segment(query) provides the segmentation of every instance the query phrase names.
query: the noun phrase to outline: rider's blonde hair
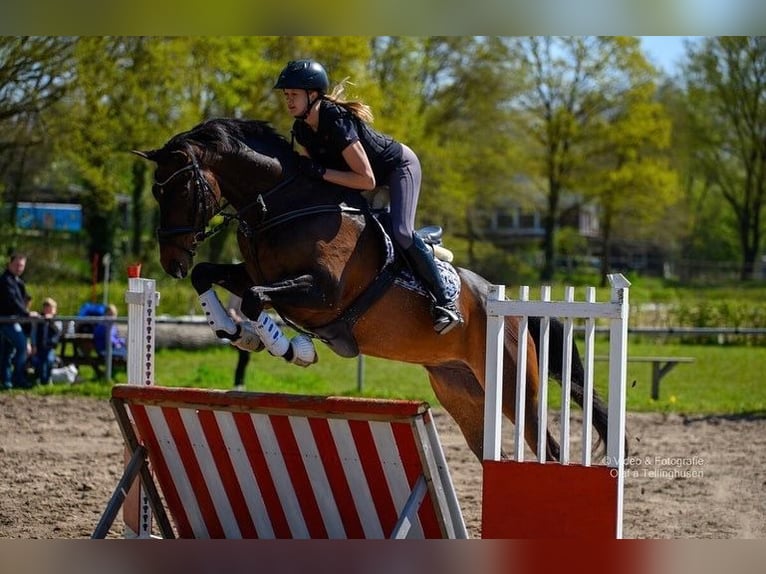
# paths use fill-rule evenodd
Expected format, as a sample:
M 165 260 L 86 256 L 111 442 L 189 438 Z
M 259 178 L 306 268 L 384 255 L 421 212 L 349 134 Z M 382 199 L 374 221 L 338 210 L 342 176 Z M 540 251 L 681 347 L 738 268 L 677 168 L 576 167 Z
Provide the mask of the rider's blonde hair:
M 328 100 L 348 110 L 363 121 L 370 123 L 374 121 L 374 117 L 370 106 L 358 100 L 347 101 L 343 97 L 346 84 L 350 84 L 348 76 L 334 87 L 332 92 L 323 96 Z

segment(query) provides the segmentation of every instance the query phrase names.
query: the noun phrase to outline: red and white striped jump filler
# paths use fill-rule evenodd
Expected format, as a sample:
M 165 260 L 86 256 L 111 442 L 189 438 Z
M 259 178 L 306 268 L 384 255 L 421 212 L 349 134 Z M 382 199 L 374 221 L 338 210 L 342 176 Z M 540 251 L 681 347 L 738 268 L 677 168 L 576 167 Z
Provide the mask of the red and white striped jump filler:
M 333 538 L 467 538 L 466 528 L 428 404 L 412 401 L 271 394 L 148 386 L 118 385 L 113 388 L 112 404 L 132 458 L 93 536 L 105 537 L 121 502 L 120 488 L 140 475 L 163 537 L 200 538 Z

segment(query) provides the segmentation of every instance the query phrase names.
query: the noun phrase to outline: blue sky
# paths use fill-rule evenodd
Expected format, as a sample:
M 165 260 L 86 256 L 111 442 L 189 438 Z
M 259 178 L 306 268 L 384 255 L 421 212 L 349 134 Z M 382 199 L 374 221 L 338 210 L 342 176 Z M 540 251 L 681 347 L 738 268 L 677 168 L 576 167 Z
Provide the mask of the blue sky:
M 685 40 L 693 39 L 696 37 L 688 36 L 641 36 L 642 47 L 653 64 L 662 69 L 667 73 L 672 75 L 676 70 L 678 64 L 685 54 Z

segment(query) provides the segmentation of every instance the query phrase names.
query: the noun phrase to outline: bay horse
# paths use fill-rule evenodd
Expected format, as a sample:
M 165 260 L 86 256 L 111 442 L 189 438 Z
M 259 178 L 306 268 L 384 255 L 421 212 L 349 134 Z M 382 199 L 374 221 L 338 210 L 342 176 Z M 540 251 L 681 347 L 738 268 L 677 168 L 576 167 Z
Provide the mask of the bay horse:
M 213 119 L 172 137 L 161 149 L 133 152 L 156 164 L 152 191 L 160 209 L 160 225 L 157 231 L 162 268 L 178 280 L 189 275 L 213 331 L 244 349 L 259 350 L 265 346 L 271 353 L 306 367 L 316 360 L 312 339 L 319 338 L 340 356 L 366 355 L 423 365 L 437 399 L 459 426 L 471 451 L 482 460 L 486 338 L 485 302 L 490 282 L 468 269 L 456 268 L 459 284 L 458 304 L 465 323 L 441 336 L 433 330 L 428 296 L 394 281 L 399 272 L 380 224 L 369 213 L 368 203 L 359 192 L 306 178 L 297 171 L 297 155 L 290 142 L 269 124 L 258 120 Z M 238 225 L 237 238 L 243 264 L 194 263 L 195 247 L 230 221 Z M 539 321 L 531 317 L 528 349 L 525 441 L 537 453 L 539 376 L 535 342 L 539 333 Z M 503 415 L 514 421 L 518 318 L 506 316 L 503 383 Z M 251 321 L 235 325 L 215 295 L 214 284 L 242 297 L 242 311 Z M 552 320 L 550 372 L 557 380 L 562 374 L 563 324 Z M 607 410 L 601 398 L 594 397 L 593 425 L 604 445 L 607 438 Z M 573 351 L 572 398 L 582 407 L 583 367 L 576 347 Z M 268 306 L 300 333 L 290 342 L 264 310 Z M 559 443 L 547 432 L 546 459 L 558 460 Z M 214 216 L 224 219 L 218 226 L 209 226 Z

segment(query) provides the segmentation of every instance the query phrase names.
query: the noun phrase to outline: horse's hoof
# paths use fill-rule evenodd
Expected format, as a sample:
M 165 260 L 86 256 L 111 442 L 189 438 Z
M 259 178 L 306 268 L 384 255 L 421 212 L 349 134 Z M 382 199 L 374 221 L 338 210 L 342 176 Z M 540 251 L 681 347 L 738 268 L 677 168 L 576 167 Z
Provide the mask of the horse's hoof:
M 292 362 L 297 365 L 305 367 L 317 362 L 318 358 L 311 338 L 303 334 L 300 334 L 291 339 L 290 344 L 293 351 L 293 355 Z
M 253 352 L 257 352 L 262 351 L 265 347 L 263 342 L 253 328 L 251 321 L 244 321 L 240 323 L 240 337 L 232 341 L 233 345 L 242 350 Z

